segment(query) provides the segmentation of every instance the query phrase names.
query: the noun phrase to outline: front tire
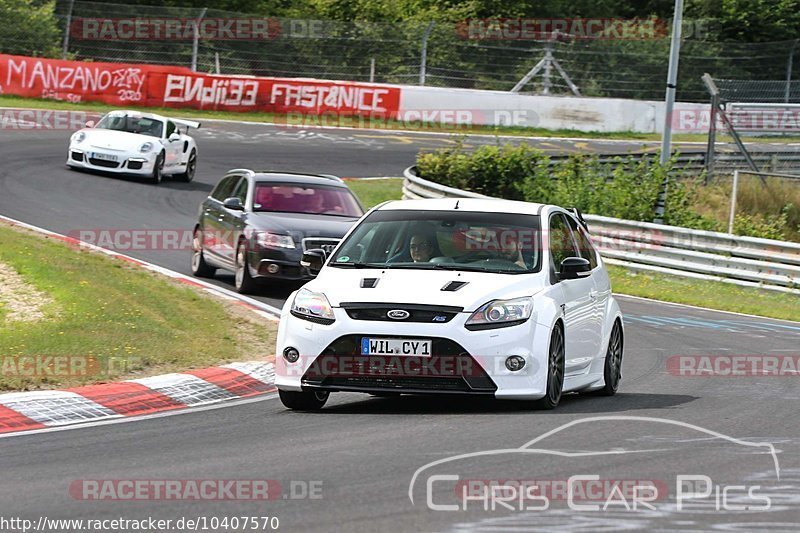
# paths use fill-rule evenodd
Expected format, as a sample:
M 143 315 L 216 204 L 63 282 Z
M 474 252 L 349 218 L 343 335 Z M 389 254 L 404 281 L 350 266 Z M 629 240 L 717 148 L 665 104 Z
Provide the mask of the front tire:
M 162 151 L 157 157 L 154 166 L 150 179 L 152 184 L 157 185 L 161 183 L 163 176 L 163 168 L 165 159 L 165 155 Z
M 565 348 L 563 327 L 558 322 L 552 331 L 548 354 L 548 361 L 547 388 L 545 396 L 535 402 L 535 407 L 544 410 L 553 410 L 559 403 L 562 395 L 565 369 Z
M 241 294 L 248 294 L 253 292 L 257 287 L 256 281 L 251 277 L 247 260 L 247 246 L 244 240 L 238 244 L 235 259 L 235 289 Z
M 603 396 L 612 396 L 616 394 L 621 380 L 621 370 L 623 351 L 624 346 L 622 329 L 619 319 L 614 324 L 610 337 L 604 367 L 604 380 L 605 384 L 603 388 L 596 391 L 596 394 Z
M 284 406 L 292 410 L 309 411 L 315 411 L 319 410 L 324 406 L 328 399 L 330 394 L 328 391 L 303 391 L 299 392 L 279 390 L 279 397 Z
M 216 269 L 208 265 L 205 260 L 203 255 L 202 232 L 198 226 L 193 232 L 191 269 L 194 276 L 208 278 L 214 276 Z
M 178 179 L 184 182 L 191 182 L 195 176 L 197 164 L 197 157 L 196 150 L 193 148 L 188 158 L 185 172 L 177 175 Z

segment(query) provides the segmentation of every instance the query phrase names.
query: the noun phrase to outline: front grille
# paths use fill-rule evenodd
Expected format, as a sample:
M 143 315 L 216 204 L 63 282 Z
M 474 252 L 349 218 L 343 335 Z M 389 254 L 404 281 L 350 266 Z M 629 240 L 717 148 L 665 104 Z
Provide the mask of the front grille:
M 380 321 L 430 323 L 446 323 L 452 320 L 464 308 L 458 307 L 417 304 L 396 304 L 347 302 L 340 305 L 346 311 L 349 317 L 355 320 Z M 404 310 L 410 315 L 404 319 L 393 319 L 389 317 L 389 311 Z
M 131 161 L 129 160 L 127 164 L 128 169 L 135 170 L 139 170 L 143 167 L 143 162 L 141 161 Z
M 83 153 L 79 152 L 73 151 L 71 153 L 71 158 L 76 161 L 82 162 L 83 160 Z
M 469 387 L 465 388 L 465 381 L 461 378 L 443 378 L 427 377 L 423 378 L 407 377 L 376 377 L 372 378 L 360 377 L 330 377 L 323 381 L 322 387 L 350 389 L 412 390 L 435 392 L 470 392 Z
M 431 393 L 436 392 L 449 393 L 493 394 L 497 387 L 482 367 L 458 344 L 445 338 L 432 338 L 431 357 L 401 356 L 361 356 L 361 339 L 366 335 L 347 335 L 339 338 L 329 345 L 313 362 L 302 377 L 302 383 L 306 386 L 336 390 L 366 391 L 371 390 L 389 390 L 415 393 Z
M 120 163 L 116 162 L 93 158 L 89 158 L 89 162 L 94 165 L 107 168 L 118 168 Z
M 328 256 L 332 253 L 340 241 L 340 239 L 315 239 L 307 238 L 302 241 L 304 251 L 312 249 L 322 249 Z

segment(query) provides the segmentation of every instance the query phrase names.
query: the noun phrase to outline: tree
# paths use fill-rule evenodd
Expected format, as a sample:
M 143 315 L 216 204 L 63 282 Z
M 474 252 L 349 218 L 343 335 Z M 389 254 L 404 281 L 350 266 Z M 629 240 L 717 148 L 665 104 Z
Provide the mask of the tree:
M 11 54 L 42 56 L 54 57 L 60 54 L 59 42 L 61 34 L 54 11 L 55 5 L 54 1 L 41 2 L 33 0 L 0 0 L 0 28 L 4 28 L 0 36 L 0 52 Z

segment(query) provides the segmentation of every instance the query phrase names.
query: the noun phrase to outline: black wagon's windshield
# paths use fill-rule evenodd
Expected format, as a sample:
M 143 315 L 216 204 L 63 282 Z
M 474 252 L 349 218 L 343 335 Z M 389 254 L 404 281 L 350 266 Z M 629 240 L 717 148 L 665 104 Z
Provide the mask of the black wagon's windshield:
M 258 182 L 255 188 L 253 200 L 253 210 L 261 212 L 272 212 L 316 214 L 355 218 L 360 217 L 363 213 L 362 209 L 349 189 L 342 187 L 333 187 L 302 185 L 288 183 Z
M 541 238 L 539 216 L 499 213 L 408 210 L 384 210 L 375 212 L 362 221 L 342 245 L 328 265 L 341 268 L 392 268 L 469 270 L 511 274 L 535 272 L 541 268 Z
M 109 113 L 95 126 L 100 129 L 106 129 L 146 135 L 160 138 L 163 130 L 163 122 L 157 119 L 131 115 L 115 113 Z

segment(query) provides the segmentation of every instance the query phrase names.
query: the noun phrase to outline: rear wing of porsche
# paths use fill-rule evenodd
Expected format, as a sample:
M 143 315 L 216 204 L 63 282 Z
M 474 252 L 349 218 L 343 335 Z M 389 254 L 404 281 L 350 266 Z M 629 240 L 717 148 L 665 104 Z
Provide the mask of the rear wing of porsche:
M 183 126 L 187 128 L 192 128 L 197 129 L 201 127 L 201 123 L 199 122 L 187 120 L 179 119 L 170 119 L 178 126 Z

